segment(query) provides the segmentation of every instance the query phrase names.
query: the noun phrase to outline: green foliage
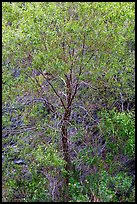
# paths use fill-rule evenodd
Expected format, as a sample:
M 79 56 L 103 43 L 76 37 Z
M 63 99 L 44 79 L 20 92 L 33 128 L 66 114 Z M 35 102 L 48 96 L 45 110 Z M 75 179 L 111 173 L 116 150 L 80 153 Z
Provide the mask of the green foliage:
M 109 172 L 103 171 L 101 170 L 100 174 L 97 173 L 92 175 L 87 176 L 86 180 L 82 183 L 80 183 L 76 180 L 74 178 L 70 178 L 69 189 L 72 199 L 70 202 L 90 202 L 89 197 L 90 194 L 91 199 L 93 195 L 96 195 L 97 199 L 98 197 L 100 201 L 107 202 L 124 202 L 127 200 L 126 195 L 127 192 L 131 185 L 132 181 L 132 177 L 129 176 L 125 173 L 120 172 L 114 176 L 113 176 L 107 173 Z M 130 198 L 132 203 L 133 201 L 133 197 Z
M 76 163 L 80 163 L 78 162 L 81 161 L 86 164 L 90 166 L 94 166 L 94 163 L 95 165 L 98 161 L 98 158 L 93 156 L 92 157 L 93 149 L 91 145 L 90 147 L 86 147 L 82 149 L 81 150 L 78 155 L 77 160 L 76 158 Z
M 84 184 L 85 190 L 89 194 L 92 196 L 93 192 L 100 200 L 100 201 L 107 202 L 125 202 L 127 198 L 126 197 L 127 190 L 130 188 L 132 181 L 132 177 L 129 176 L 125 173 L 120 172 L 114 176 L 111 175 L 106 171 L 101 170 L 100 173 L 92 174 L 88 176 L 87 177 Z M 133 203 L 133 196 L 131 199 Z
M 69 183 L 69 190 L 71 197 L 70 202 L 90 202 L 93 195 L 97 196 L 103 202 L 119 202 L 115 192 L 120 191 L 123 196 L 120 201 L 124 202 L 126 200 L 124 193 L 129 187 L 131 183 L 131 178 L 123 174 L 119 174 L 112 176 L 119 163 L 115 158 L 122 154 L 129 157 L 134 157 L 135 149 L 135 135 L 134 113 L 123 111 L 122 105 L 127 101 L 134 103 L 135 77 L 134 71 L 135 21 L 135 2 L 129 2 L 18 2 L 2 2 L 2 62 L 2 80 L 3 84 L 2 91 L 3 117 L 2 115 L 3 137 L 3 150 L 4 154 L 3 169 L 3 173 L 4 199 L 9 202 L 15 201 L 34 202 L 48 202 L 58 200 L 54 197 L 60 197 L 59 189 L 56 196 L 54 191 L 59 182 L 63 190 L 64 187 L 60 181 L 67 175 L 61 149 L 61 139 L 60 128 L 64 111 L 57 94 L 65 101 L 66 97 L 66 77 L 72 69 L 72 94 L 77 81 L 87 83 L 89 88 L 82 86 L 78 86 L 78 93 L 75 97 L 72 107 L 72 112 L 79 112 L 84 121 L 76 122 L 76 115 L 70 123 L 70 126 L 77 129 L 76 134 L 69 137 L 69 141 L 70 149 L 75 152 L 76 157 L 71 159 L 78 172 L 71 172 L 74 177 L 71 177 Z M 99 153 L 101 146 L 98 147 L 98 135 L 94 141 L 92 133 L 91 137 L 86 129 L 88 125 L 87 120 L 97 108 L 102 109 L 104 106 L 109 109 L 117 102 L 121 104 L 119 109 L 123 112 L 113 111 L 101 111 L 99 123 L 95 124 L 101 129 L 101 133 L 106 143 L 105 149 L 101 156 Z M 20 157 L 25 160 L 31 174 L 30 178 L 26 179 L 22 178 L 22 168 L 12 162 Z M 56 79 L 51 81 L 52 87 L 47 83 L 41 74 L 37 76 L 33 74 L 35 70 L 52 74 Z M 37 103 L 33 102 L 34 98 L 44 98 L 50 107 L 53 105 L 54 109 L 54 114 L 48 112 L 48 107 L 41 102 Z M 82 182 L 80 176 L 84 173 L 83 166 L 87 172 L 86 180 Z M 16 124 L 17 115 L 21 117 L 20 123 Z M 112 181 L 115 187 L 114 190 L 109 186 Z M 129 200 L 134 201 L 134 195 L 131 195 Z M 19 75 L 15 76 L 15 70 L 19 71 Z M 88 122 L 93 124 L 96 120 L 89 120 Z M 84 108 L 86 111 L 86 117 L 82 111 Z M 76 145 L 79 140 L 82 145 Z M 78 106 L 83 106 L 83 109 L 79 109 Z M 54 177 L 54 182 L 49 180 Z M 71 135 L 71 129 L 67 128 Z M 53 86 L 56 91 L 57 95 L 53 90 Z M 90 141 L 86 142 L 89 137 Z
M 2 125 L 3 127 L 8 126 L 12 125 L 11 124 L 10 117 L 7 113 L 7 115 L 4 115 L 2 119 Z
M 35 148 L 31 152 L 31 147 L 26 144 L 23 150 L 18 145 L 15 149 L 15 146 L 11 148 L 7 148 L 8 152 L 7 159 L 5 156 L 4 160 L 3 169 L 5 168 L 7 170 L 2 173 L 6 182 L 5 183 L 3 187 L 3 191 L 8 188 L 8 191 L 6 195 L 8 201 L 12 201 L 15 199 L 25 202 L 47 201 L 47 202 L 52 200 L 51 196 L 49 193 L 48 188 L 48 184 L 50 181 L 40 171 L 41 168 L 45 168 L 45 171 L 48 176 L 50 170 L 50 175 L 54 176 L 59 168 L 63 176 L 64 172 L 64 160 L 59 156 L 57 151 L 53 145 L 51 144 L 47 146 L 43 145 L 40 145 Z M 25 160 L 23 161 L 29 161 L 29 163 L 25 165 L 21 165 L 15 164 L 10 160 L 14 160 L 21 157 Z M 9 163 L 8 168 L 7 167 L 7 162 Z M 26 175 L 25 172 L 25 168 L 26 170 Z
M 60 156 L 59 157 L 58 152 L 55 148 L 54 145 L 50 144 L 50 146 L 49 144 L 46 148 L 45 145 L 41 146 L 43 145 L 39 145 L 37 148 L 37 149 L 34 150 L 34 153 L 32 150 L 32 155 L 35 156 L 36 160 L 38 163 L 38 165 L 42 165 L 41 164 L 45 166 L 45 167 L 48 166 L 58 167 L 62 167 L 64 166 L 64 162 Z
M 135 123 L 133 114 L 130 112 L 131 113 L 125 112 L 119 112 L 115 110 L 112 110 L 108 112 L 107 111 L 101 112 L 101 121 L 100 126 L 102 130 L 107 143 L 107 147 L 110 151 L 111 152 L 116 154 L 120 152 L 124 153 L 125 155 L 134 156 L 135 152 Z
M 37 174 L 33 171 L 32 170 L 31 179 L 26 180 L 22 175 L 22 167 L 17 167 L 16 165 L 16 172 L 14 168 L 12 171 L 14 172 L 10 175 L 14 175 L 10 178 L 10 177 L 8 178 L 4 187 L 4 188 L 8 188 L 9 191 L 7 195 L 7 201 L 12 201 L 15 199 L 25 202 L 31 201 L 34 202 L 39 201 L 37 202 L 48 200 L 46 201 L 50 201 L 50 196 L 48 190 L 46 190 L 47 184 L 47 179 L 39 174 Z M 45 188 L 42 187 L 45 186 Z
M 120 201 L 116 195 L 117 192 L 119 192 L 119 194 L 123 196 L 122 198 L 121 198 L 123 202 L 126 200 L 126 197 L 124 197 L 124 192 L 125 194 L 127 191 L 128 188 L 129 190 L 132 180 L 132 178 L 128 176 L 124 173 L 119 173 L 115 176 L 111 177 L 113 176 L 107 175 L 109 174 L 105 171 L 103 171 L 100 176 L 99 189 L 99 197 L 105 202 L 118 202 Z
M 71 195 L 71 199 L 70 202 L 90 202 L 88 195 L 84 193 L 84 186 L 76 180 L 72 178 L 70 178 L 69 189 Z
M 73 63 L 73 72 L 78 78 L 79 72 L 79 67 L 84 67 L 82 75 L 79 77 L 83 80 L 89 80 L 96 89 L 97 90 L 92 90 L 92 99 L 98 101 L 98 105 L 103 104 L 107 105 L 109 107 L 116 99 L 120 100 L 120 92 L 122 92 L 123 101 L 129 98 L 132 102 L 134 93 L 134 56 L 133 52 L 130 52 L 127 45 L 132 41 L 134 45 L 134 2 L 113 2 L 109 4 L 105 2 L 98 3 L 94 2 L 81 2 L 77 3 L 73 2 L 57 3 L 43 3 L 27 2 L 23 3 L 15 2 L 11 4 L 8 2 L 3 2 L 3 62 L 5 63 L 9 62 L 13 66 L 21 68 L 22 72 L 26 73 L 35 68 L 42 71 L 46 70 L 47 72 L 54 73 L 57 78 L 61 76 L 64 80 L 64 74 L 67 74 Z M 16 81 L 16 87 L 13 77 L 12 80 L 8 77 L 8 84 L 11 80 L 12 84 L 9 84 L 10 89 L 4 86 L 4 103 L 6 100 L 5 96 L 14 96 L 18 93 L 23 93 L 23 90 L 30 91 L 35 90 L 36 83 L 28 80 L 24 81 L 24 77 L 22 75 L 21 78 Z M 5 68 L 3 75 L 4 79 L 8 76 Z M 82 49 L 83 45 L 83 41 L 85 41 L 85 48 L 84 55 Z M 40 77 L 40 85 L 44 79 Z M 13 22 L 10 26 L 6 24 L 9 22 Z M 87 72 L 90 72 L 89 76 L 85 76 Z M 69 54 L 73 52 L 74 48 L 74 56 Z M 56 89 L 60 89 L 59 87 L 55 85 Z M 20 20 L 16 17 L 19 16 Z

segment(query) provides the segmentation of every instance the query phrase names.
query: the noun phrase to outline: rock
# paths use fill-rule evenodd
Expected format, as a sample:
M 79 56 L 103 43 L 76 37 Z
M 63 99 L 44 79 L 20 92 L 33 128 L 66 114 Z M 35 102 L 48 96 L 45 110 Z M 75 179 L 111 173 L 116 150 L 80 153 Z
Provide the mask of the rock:
M 24 160 L 20 159 L 16 160 L 14 160 L 14 163 L 20 165 L 24 165 L 25 164 Z

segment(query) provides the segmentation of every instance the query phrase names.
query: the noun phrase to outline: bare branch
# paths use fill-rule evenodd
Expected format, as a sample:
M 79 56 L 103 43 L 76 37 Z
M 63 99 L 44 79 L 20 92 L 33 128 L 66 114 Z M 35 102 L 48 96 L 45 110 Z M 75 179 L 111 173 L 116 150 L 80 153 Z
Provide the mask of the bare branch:
M 85 43 L 86 36 L 84 32 L 83 44 L 82 47 L 82 57 L 84 55 Z
M 37 84 L 41 89 L 42 87 L 38 81 L 34 76 L 34 78 L 30 75 L 25 72 L 25 76 L 26 74 L 34 83 L 38 83 Z
M 49 85 L 50 85 L 54 92 L 60 100 L 65 110 L 67 109 L 62 98 L 61 97 L 57 92 L 54 87 L 48 79 L 47 79 L 42 71 L 40 71 L 40 72 Z
M 69 102 L 68 107 L 69 108 L 70 107 L 75 96 L 77 92 L 78 86 L 80 84 L 77 83 L 75 87 L 74 93 L 73 94 Z
M 80 82 L 90 87 L 95 90 L 99 90 L 88 83 L 83 81 Z

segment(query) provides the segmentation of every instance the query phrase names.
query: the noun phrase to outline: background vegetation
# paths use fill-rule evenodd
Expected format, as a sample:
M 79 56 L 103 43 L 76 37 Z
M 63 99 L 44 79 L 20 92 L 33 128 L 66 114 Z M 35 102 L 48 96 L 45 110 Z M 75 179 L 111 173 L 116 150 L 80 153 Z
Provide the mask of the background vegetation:
M 2 2 L 2 113 L 2 146 L 3 202 L 65 202 L 123 202 L 128 201 L 135 202 L 135 189 L 134 185 L 135 171 L 134 165 L 135 161 L 135 126 L 134 122 L 135 94 L 135 73 L 134 69 L 135 63 L 135 2 Z

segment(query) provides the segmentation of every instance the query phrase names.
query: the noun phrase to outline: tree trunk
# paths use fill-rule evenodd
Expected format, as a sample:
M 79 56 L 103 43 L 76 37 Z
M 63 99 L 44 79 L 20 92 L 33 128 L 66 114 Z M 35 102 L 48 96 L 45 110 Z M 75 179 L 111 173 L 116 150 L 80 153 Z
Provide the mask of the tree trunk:
M 66 110 L 65 111 L 64 116 L 63 118 L 61 131 L 62 133 L 62 142 L 63 152 L 64 160 L 66 163 L 65 169 L 67 173 L 64 181 L 65 193 L 64 198 L 64 202 L 68 202 L 69 200 L 69 175 L 71 167 L 71 163 L 69 151 L 68 138 L 68 132 L 67 134 L 68 125 L 70 117 L 71 112 L 71 108 L 70 108 Z
M 73 96 L 72 94 L 72 70 L 70 70 L 70 75 L 65 75 L 66 79 L 66 106 L 64 106 L 64 115 L 63 117 L 61 130 L 62 136 L 62 142 L 63 152 L 64 160 L 66 163 L 65 169 L 67 173 L 65 177 L 64 184 L 65 189 L 64 202 L 69 202 L 70 198 L 69 193 L 69 181 L 71 166 L 71 160 L 69 151 L 68 134 L 67 129 L 68 131 L 68 126 L 70 121 L 71 109 L 72 101 L 76 93 L 77 89 L 77 84 L 75 89 L 74 92 Z

